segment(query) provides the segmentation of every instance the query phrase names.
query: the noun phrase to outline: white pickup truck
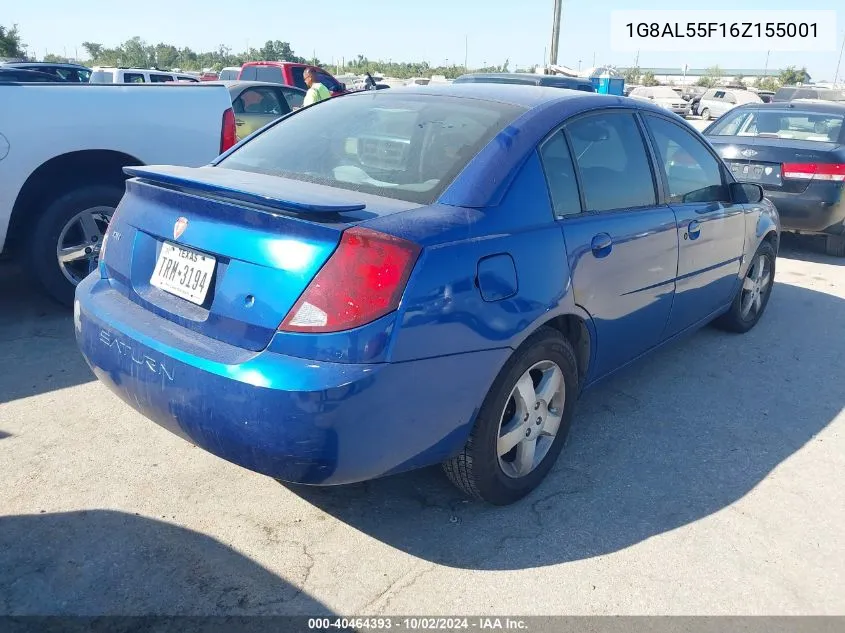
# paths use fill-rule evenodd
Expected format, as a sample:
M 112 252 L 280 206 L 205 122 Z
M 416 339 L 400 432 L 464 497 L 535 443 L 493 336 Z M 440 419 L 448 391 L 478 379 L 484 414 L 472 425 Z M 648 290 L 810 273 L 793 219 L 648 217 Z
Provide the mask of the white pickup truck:
M 75 285 L 95 268 L 105 228 L 125 189 L 123 167 L 153 164 L 196 166 L 206 165 L 235 142 L 236 131 L 229 91 L 222 85 L 181 84 L 143 85 L 34 84 L 0 84 L 0 254 L 12 256 L 56 301 L 71 304 Z

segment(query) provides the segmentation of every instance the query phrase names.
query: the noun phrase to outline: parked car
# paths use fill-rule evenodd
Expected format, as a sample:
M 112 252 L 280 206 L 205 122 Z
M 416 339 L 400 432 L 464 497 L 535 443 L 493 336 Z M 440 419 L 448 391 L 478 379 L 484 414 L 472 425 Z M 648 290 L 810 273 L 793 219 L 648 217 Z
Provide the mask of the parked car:
M 682 116 L 690 114 L 689 104 L 673 88 L 666 86 L 647 87 L 643 86 L 635 89 L 628 95 L 632 98 L 652 102 L 660 107 Z
M 454 80 L 454 83 L 486 83 L 531 85 L 552 87 L 578 90 L 586 92 L 596 92 L 595 88 L 589 80 L 561 75 L 541 75 L 530 73 L 474 73 L 463 75 Z
M 103 67 L 95 67 L 92 71 L 90 83 L 109 84 L 113 83 L 122 84 L 145 83 L 173 83 L 180 82 L 199 83 L 199 77 L 186 73 L 179 73 L 168 71 L 142 69 Z
M 329 73 L 323 69 L 312 65 L 289 62 L 263 61 L 244 62 L 237 80 L 244 81 L 257 81 L 268 82 L 292 86 L 305 90 L 308 90 L 304 80 L 304 73 L 307 68 L 311 68 L 315 72 L 318 80 L 335 96 L 347 93 L 347 88 L 343 83 L 339 82 Z
M 778 89 L 774 94 L 771 100 L 773 102 L 785 102 L 797 99 L 808 99 L 830 101 L 845 101 L 845 90 L 799 86 L 786 86 Z
M 8 68 L 0 67 L 0 82 L 31 83 L 35 82 L 44 83 L 68 83 L 53 75 L 40 72 L 14 68 Z
M 202 82 L 207 82 L 218 81 L 219 79 L 218 73 L 214 72 L 203 72 L 198 79 Z
M 760 184 L 779 211 L 784 230 L 825 236 L 827 253 L 845 258 L 845 109 L 845 105 L 831 102 L 809 102 L 793 101 L 789 103 L 775 103 L 743 106 L 733 110 L 706 130 L 707 138 L 719 151 L 739 180 Z
M 700 133 L 654 104 L 579 92 L 523 86 L 459 84 L 355 93 L 289 114 L 203 168 L 130 167 L 126 194 L 113 218 L 100 267 L 77 288 L 75 331 L 80 348 L 98 378 L 145 416 L 224 459 L 282 480 L 339 485 L 443 462 L 450 479 L 469 494 L 497 504 L 511 503 L 536 487 L 551 469 L 564 444 L 580 392 L 656 347 L 713 320 L 732 331 L 749 331 L 764 312 L 772 287 L 779 234 L 777 213 L 758 185 L 737 183 Z
M 241 70 L 241 67 L 238 66 L 234 67 L 226 67 L 221 70 L 217 78 L 221 81 L 230 81 L 237 80 Z
M 27 70 L 49 74 L 63 81 L 75 83 L 88 83 L 91 75 L 91 69 L 85 66 L 77 64 L 67 63 L 27 62 L 7 62 L 9 63 L 0 64 L 0 68 L 9 69 L 17 68 L 18 69 Z
M 249 82 L 235 81 L 233 82 L 220 82 L 229 90 L 235 115 L 238 140 L 245 138 L 269 123 L 289 113 L 294 109 L 302 107 L 304 101 L 305 91 L 295 87 L 265 82 Z
M 124 87 L 85 85 L 63 82 L 44 84 L 0 84 L 0 253 L 16 257 L 24 270 L 54 298 L 71 305 L 75 284 L 95 268 L 108 220 L 124 191 L 124 166 L 168 163 L 195 166 L 206 164 L 235 142 L 235 121 L 228 92 L 221 86 L 174 86 Z
M 733 108 L 739 105 L 749 103 L 762 103 L 762 100 L 754 93 L 743 89 L 710 88 L 702 97 L 698 105 L 698 110 L 699 114 L 704 120 L 708 120 L 720 117 Z

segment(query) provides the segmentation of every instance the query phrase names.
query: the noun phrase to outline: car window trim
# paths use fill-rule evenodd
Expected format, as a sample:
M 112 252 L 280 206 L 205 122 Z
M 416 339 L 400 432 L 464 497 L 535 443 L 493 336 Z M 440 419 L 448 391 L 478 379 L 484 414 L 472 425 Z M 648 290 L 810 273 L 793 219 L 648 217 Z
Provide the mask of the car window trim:
M 547 195 L 549 199 L 553 220 L 560 221 L 568 218 L 581 216 L 585 211 L 585 201 L 579 175 L 570 141 L 565 129 L 565 124 L 559 124 L 553 131 L 548 134 L 544 138 L 537 146 L 535 150 L 542 169 L 547 188 Z M 560 215 L 556 212 L 551 186 L 546 168 L 542 156 L 542 150 L 549 143 L 553 141 L 559 133 L 562 137 L 572 165 L 579 202 L 579 211 L 575 213 Z
M 654 153 L 653 158 L 654 164 L 658 165 L 660 160 L 656 140 L 647 124 L 646 117 L 650 116 L 668 122 L 689 134 L 695 139 L 695 135 L 683 125 L 660 113 L 650 111 L 646 112 L 641 111 L 642 123 L 647 134 Z M 709 142 L 696 139 L 718 163 L 723 187 L 728 191 L 730 185 L 735 179 L 723 159 L 715 150 Z M 669 192 L 668 175 L 662 167 L 659 171 L 664 193 L 663 204 L 670 205 L 683 205 L 702 204 L 697 202 L 671 202 Z M 728 206 L 734 203 L 730 200 L 716 202 Z
M 581 215 L 588 215 L 593 216 L 603 214 L 612 214 L 651 209 L 665 205 L 665 198 L 662 180 L 657 179 L 655 157 L 649 138 L 645 136 L 644 124 L 638 119 L 639 109 L 628 107 L 605 107 L 580 113 L 566 120 L 562 125 L 573 162 L 576 174 L 582 207 L 582 213 L 563 217 L 563 221 L 570 217 L 577 217 Z M 652 178 L 652 184 L 655 201 L 651 204 L 603 210 L 591 210 L 587 208 L 585 195 L 578 163 L 572 151 L 572 140 L 567 128 L 571 124 L 582 119 L 604 114 L 628 115 L 634 118 L 647 157 Z

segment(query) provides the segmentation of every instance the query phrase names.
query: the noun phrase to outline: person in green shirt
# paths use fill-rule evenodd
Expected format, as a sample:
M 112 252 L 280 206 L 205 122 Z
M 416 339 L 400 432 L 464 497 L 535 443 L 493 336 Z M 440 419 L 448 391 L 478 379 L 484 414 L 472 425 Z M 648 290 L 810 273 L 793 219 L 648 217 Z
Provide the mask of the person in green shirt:
M 315 72 L 310 68 L 306 68 L 303 77 L 308 89 L 304 98 L 303 107 L 331 98 L 331 94 L 325 86 L 317 80 Z

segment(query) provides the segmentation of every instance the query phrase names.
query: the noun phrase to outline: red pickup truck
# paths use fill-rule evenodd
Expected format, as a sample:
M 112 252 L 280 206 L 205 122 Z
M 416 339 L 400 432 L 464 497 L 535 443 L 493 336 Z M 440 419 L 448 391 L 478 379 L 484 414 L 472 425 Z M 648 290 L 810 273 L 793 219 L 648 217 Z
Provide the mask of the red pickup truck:
M 237 80 L 246 81 L 263 81 L 292 86 L 307 90 L 303 75 L 305 70 L 309 68 L 316 72 L 320 82 L 335 96 L 347 93 L 345 84 L 339 82 L 329 73 L 321 68 L 305 64 L 290 62 L 266 61 L 244 62 Z

